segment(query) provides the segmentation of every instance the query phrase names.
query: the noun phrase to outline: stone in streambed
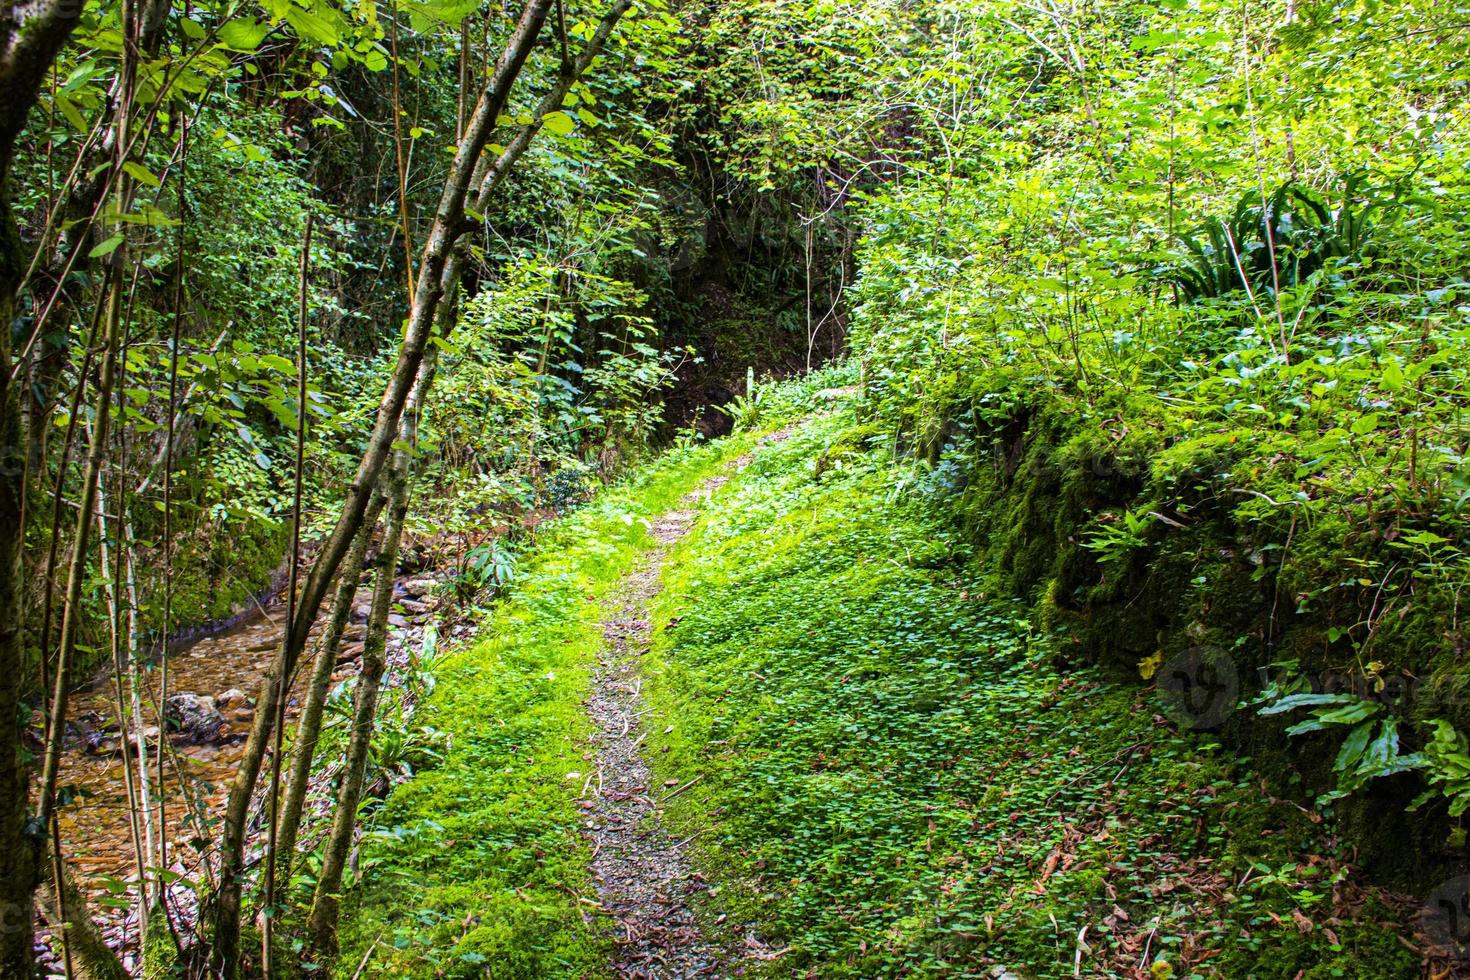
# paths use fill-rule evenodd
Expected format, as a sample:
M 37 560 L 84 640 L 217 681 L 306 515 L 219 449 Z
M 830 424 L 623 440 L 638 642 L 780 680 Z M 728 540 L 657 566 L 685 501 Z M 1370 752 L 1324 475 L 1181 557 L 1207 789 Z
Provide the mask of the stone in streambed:
M 197 744 L 213 741 L 220 737 L 224 720 L 213 698 L 190 692 L 180 692 L 169 697 L 165 704 L 165 721 L 186 742 Z
M 160 736 L 160 729 L 155 726 L 147 726 L 142 733 L 141 744 L 137 732 L 130 730 L 127 736 L 126 744 L 134 754 L 150 751 L 157 743 Z
M 411 595 L 422 597 L 430 595 L 438 585 L 437 580 L 430 578 L 410 579 L 403 583 L 403 590 Z
M 252 702 L 242 689 L 232 688 L 217 695 L 214 699 L 217 707 L 222 710 L 228 710 L 241 707 L 249 707 Z

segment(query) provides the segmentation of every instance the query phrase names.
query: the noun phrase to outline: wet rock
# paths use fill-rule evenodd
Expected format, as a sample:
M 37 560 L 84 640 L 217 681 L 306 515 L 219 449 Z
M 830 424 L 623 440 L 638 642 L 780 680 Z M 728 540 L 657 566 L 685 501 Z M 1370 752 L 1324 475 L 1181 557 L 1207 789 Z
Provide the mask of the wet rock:
M 409 580 L 403 583 L 404 591 L 411 595 L 422 597 L 430 595 L 438 585 L 437 580 L 430 578 L 419 578 Z
M 213 698 L 199 695 L 191 692 L 181 692 L 168 697 L 165 706 L 165 719 L 172 729 L 180 734 L 183 740 L 196 744 L 216 740 L 225 721 Z
M 251 701 L 244 691 L 237 688 L 232 688 L 217 695 L 214 699 L 218 708 L 222 710 L 228 710 L 241 707 L 249 707 Z
M 96 731 L 96 727 L 85 717 L 67 719 L 63 728 L 63 744 L 69 747 L 87 747 L 94 738 L 102 734 Z
M 105 756 L 115 754 L 119 749 L 119 741 L 113 734 L 94 732 L 88 735 L 85 742 L 86 751 L 91 755 Z

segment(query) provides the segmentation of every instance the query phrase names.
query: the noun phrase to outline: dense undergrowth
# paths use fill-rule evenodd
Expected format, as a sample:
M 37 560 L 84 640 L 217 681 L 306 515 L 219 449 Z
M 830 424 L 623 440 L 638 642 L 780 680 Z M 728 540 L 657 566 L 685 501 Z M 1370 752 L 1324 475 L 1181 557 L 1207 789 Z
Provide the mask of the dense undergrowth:
M 1469 333 L 1463 28 L 1437 21 L 1444 8 L 1350 3 L 1278 8 L 1164 2 L 1156 7 L 1100 6 L 1028 24 L 1006 6 L 988 8 L 976 19 L 999 33 L 978 41 L 973 58 L 1011 81 L 1016 110 L 993 118 L 994 89 L 955 116 L 997 129 L 966 132 L 960 167 L 894 182 L 862 204 L 868 233 L 858 249 L 851 340 L 865 378 L 862 424 L 848 439 L 920 462 L 914 485 L 958 519 L 983 562 L 990 590 L 1023 598 L 1030 620 L 1059 634 L 1060 663 L 1101 666 L 1139 682 L 1208 672 L 1244 699 L 1196 721 L 1254 757 L 1277 789 L 1332 807 L 1375 874 L 1421 894 L 1465 870 L 1463 814 L 1470 802 L 1463 593 L 1470 576 L 1470 487 L 1466 344 Z M 1055 29 L 1062 75 L 1041 75 L 1047 96 L 1033 98 L 1027 43 Z
M 714 870 L 731 923 L 759 923 L 787 954 L 767 967 L 768 974 L 988 976 L 999 965 L 1020 976 L 1159 976 L 1350 977 L 1411 975 L 1418 960 L 1398 942 L 1404 914 L 1363 888 L 1329 822 L 1264 788 L 1256 766 L 1208 737 L 1179 730 L 1153 691 L 1113 682 L 1097 669 L 1062 670 L 1053 665 L 1059 638 L 1007 595 L 991 592 L 968 536 L 911 485 L 889 452 L 853 447 L 859 424 L 848 406 L 767 447 L 724 489 L 672 559 L 654 621 L 661 631 L 647 665 L 656 717 L 675 726 L 651 748 L 666 776 L 702 782 L 673 805 L 681 836 L 702 829 L 698 851 Z

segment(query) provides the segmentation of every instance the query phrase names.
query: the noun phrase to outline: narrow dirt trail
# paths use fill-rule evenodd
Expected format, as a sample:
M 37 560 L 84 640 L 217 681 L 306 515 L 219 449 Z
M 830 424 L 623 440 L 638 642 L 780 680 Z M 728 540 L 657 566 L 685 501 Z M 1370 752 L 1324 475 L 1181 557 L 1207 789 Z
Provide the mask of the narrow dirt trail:
M 593 852 L 591 867 L 603 907 L 614 917 L 617 933 L 613 968 L 618 976 L 633 978 L 682 978 L 728 975 L 728 953 L 702 933 L 690 899 L 709 885 L 690 865 L 682 850 L 687 841 L 675 840 L 662 826 L 661 802 L 672 790 L 650 785 L 653 777 L 641 747 L 652 732 L 646 728 L 639 660 L 651 641 L 652 629 L 647 617 L 649 603 L 659 590 L 660 572 L 670 547 L 689 532 L 696 515 L 692 509 L 677 509 L 660 516 L 651 529 L 658 545 L 625 580 L 603 626 L 605 642 L 586 707 L 596 729 L 590 741 L 596 767 L 587 784 L 590 803 L 583 829 Z M 685 500 L 686 506 L 724 481 L 718 476 Z

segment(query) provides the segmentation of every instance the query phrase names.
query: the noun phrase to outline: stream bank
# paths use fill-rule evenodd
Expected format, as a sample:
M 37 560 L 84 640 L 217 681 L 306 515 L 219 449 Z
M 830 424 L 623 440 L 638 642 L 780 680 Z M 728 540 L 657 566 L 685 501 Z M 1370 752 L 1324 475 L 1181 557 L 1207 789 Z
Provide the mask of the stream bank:
M 218 633 L 202 627 L 176 634 L 167 657 L 168 697 L 161 721 L 159 709 L 163 673 L 157 662 L 142 674 L 143 725 L 150 772 L 154 822 L 161 809 L 166 829 L 169 869 L 182 880 L 172 888 L 172 901 L 192 916 L 195 894 L 182 881 L 204 880 L 216 841 L 216 820 L 222 813 L 254 716 L 254 703 L 284 632 L 284 592 L 278 591 L 259 597 L 254 609 L 229 619 Z M 71 695 L 68 705 L 68 740 L 59 780 L 66 803 L 57 812 L 69 868 L 92 903 L 94 917 L 108 945 L 121 953 L 125 966 L 136 970 L 139 928 L 135 903 L 126 898 L 135 888 L 137 870 L 125 774 L 124 746 L 132 754 L 138 740 L 130 720 L 128 733 L 118 732 L 118 688 L 112 671 L 105 669 Z M 397 577 L 387 653 L 390 685 L 397 683 L 430 632 L 449 642 L 465 639 L 471 628 L 458 621 L 440 593 L 446 571 L 421 571 Z M 340 644 L 332 680 L 335 687 L 351 680 L 359 670 L 371 588 L 367 574 Z M 306 679 L 304 670 L 296 672 L 287 705 L 288 737 L 293 729 Z M 160 784 L 157 757 L 160 736 L 165 740 Z M 311 650 L 325 620 L 325 610 L 311 634 Z M 327 806 L 319 793 L 314 799 L 323 812 Z

